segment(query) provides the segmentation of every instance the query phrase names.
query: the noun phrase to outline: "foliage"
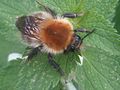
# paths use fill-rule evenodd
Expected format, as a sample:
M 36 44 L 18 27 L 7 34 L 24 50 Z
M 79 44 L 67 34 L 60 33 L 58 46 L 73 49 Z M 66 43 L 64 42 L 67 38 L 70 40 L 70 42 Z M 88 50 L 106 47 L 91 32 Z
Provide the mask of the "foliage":
M 54 10 L 59 14 L 62 14 L 66 12 L 73 12 L 77 13 L 84 12 L 84 16 L 74 19 L 70 19 L 70 20 L 73 24 L 75 28 L 86 28 L 91 30 L 94 29 L 96 30 L 92 35 L 85 39 L 84 43 L 83 44 L 83 48 L 81 51 L 82 54 L 84 59 L 83 64 L 82 66 L 77 65 L 76 61 L 78 61 L 79 60 L 78 55 L 80 53 L 72 53 L 56 55 L 55 58 L 56 62 L 58 62 L 66 74 L 66 76 L 62 78 L 67 78 L 67 77 L 71 71 L 75 72 L 74 77 L 75 77 L 74 81 L 75 81 L 77 85 L 75 85 L 78 89 L 85 90 L 118 90 L 120 87 L 120 52 L 120 36 L 116 33 L 116 29 L 113 29 L 114 25 L 111 21 L 115 15 L 115 8 L 117 4 L 118 0 L 63 0 L 43 0 L 45 1 L 40 1 L 45 5 L 46 5 Z M 61 77 L 58 72 L 55 71 L 48 63 L 47 58 L 47 54 L 41 53 L 39 55 L 35 57 L 32 61 L 28 63 L 24 63 L 24 60 L 12 61 L 6 64 L 4 62 L 4 67 L 2 66 L 0 73 L 0 89 L 3 90 L 53 90 L 53 88 L 56 90 L 61 90 L 59 89 L 63 87 L 62 86 L 60 82 L 61 80 Z M 9 45 L 9 41 L 11 43 L 15 43 L 16 47 L 14 50 L 17 48 L 21 48 L 17 51 L 22 51 L 25 46 L 20 43 L 20 39 L 19 34 L 15 26 L 15 21 L 17 16 L 20 16 L 29 14 L 36 11 L 39 11 L 40 9 L 39 5 L 33 0 L 1 0 L 0 3 L 0 13 L 1 11 L 0 18 L 1 19 L 0 26 L 0 36 L 5 38 L 1 41 L 6 44 Z M 1 61 L 5 60 L 1 58 Z M 84 34 L 80 34 L 81 36 Z M 4 40 L 7 42 L 5 43 Z

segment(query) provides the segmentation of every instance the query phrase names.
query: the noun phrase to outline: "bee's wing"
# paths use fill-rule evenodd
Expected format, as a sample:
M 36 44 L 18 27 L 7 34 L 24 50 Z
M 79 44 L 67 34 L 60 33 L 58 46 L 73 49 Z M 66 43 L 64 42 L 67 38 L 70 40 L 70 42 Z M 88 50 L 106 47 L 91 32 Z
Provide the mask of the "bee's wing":
M 22 16 L 18 18 L 16 22 L 16 26 L 21 33 L 23 39 L 26 43 L 28 46 L 35 47 L 39 46 L 41 44 L 40 41 L 41 43 L 39 36 L 40 29 L 38 25 L 39 22 L 39 25 L 41 21 L 42 23 L 42 19 L 37 20 L 35 17 L 31 16 Z
M 32 38 L 36 38 L 37 39 L 38 38 L 37 34 L 39 33 L 39 29 L 37 23 L 35 22 L 35 18 L 32 16 L 21 16 L 23 17 L 19 17 L 16 22 L 16 26 L 22 34 Z

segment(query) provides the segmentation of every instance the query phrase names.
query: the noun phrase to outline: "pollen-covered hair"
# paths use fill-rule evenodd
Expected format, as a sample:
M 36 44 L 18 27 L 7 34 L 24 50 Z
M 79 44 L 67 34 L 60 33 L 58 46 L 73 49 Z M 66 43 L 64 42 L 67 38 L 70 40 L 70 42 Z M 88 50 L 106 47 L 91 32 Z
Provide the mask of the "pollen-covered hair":
M 63 50 L 67 48 L 67 47 L 70 43 L 72 39 L 73 33 L 73 27 L 72 25 L 68 20 L 64 19 L 47 19 L 49 20 L 45 20 L 41 25 L 42 26 L 39 34 L 40 40 L 46 45 L 48 50 L 50 50 L 48 49 L 52 50 L 52 52 L 58 53 L 63 51 Z

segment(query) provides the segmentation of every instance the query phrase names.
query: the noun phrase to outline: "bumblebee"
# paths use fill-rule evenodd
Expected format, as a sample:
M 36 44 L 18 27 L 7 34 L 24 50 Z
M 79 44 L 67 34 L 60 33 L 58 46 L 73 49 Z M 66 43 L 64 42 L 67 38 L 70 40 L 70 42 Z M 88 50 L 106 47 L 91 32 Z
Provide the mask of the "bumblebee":
M 93 32 L 95 30 L 89 31 L 85 29 L 73 29 L 73 25 L 72 24 L 67 18 L 76 18 L 81 16 L 81 14 L 73 13 L 65 13 L 60 16 L 59 16 L 51 9 L 50 8 L 39 3 L 39 4 L 43 6 L 44 10 L 44 11 L 37 12 L 33 13 L 30 15 L 18 17 L 16 21 L 16 26 L 21 33 L 21 35 L 23 39 L 28 45 L 30 47 L 32 47 L 32 49 L 28 55 L 28 56 L 27 60 L 31 60 L 34 56 L 38 54 L 38 52 L 43 52 L 48 53 L 48 60 L 51 65 L 62 75 L 64 75 L 64 73 L 61 68 L 54 60 L 53 54 L 54 55 L 67 52 L 79 50 L 84 38 L 85 38 Z M 83 32 L 87 33 L 82 39 L 77 33 L 79 32 Z

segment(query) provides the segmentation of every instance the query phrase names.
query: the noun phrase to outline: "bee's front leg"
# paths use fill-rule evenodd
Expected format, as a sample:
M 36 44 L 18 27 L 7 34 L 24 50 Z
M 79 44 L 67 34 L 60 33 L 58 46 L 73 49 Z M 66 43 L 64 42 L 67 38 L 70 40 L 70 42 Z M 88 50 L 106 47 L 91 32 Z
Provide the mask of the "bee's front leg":
M 62 75 L 63 77 L 64 73 L 60 66 L 58 66 L 60 65 L 55 62 L 53 57 L 52 54 L 51 55 L 49 52 L 48 57 L 49 64 L 53 66 L 53 68 L 55 68 L 60 74 L 61 75 Z
M 68 18 L 76 18 L 84 15 L 84 13 L 65 13 L 61 16 Z
M 38 52 L 40 52 L 42 48 L 42 46 L 38 46 L 38 47 L 32 49 L 28 54 L 28 58 L 27 59 L 28 61 L 32 59 L 32 58 L 38 54 Z

